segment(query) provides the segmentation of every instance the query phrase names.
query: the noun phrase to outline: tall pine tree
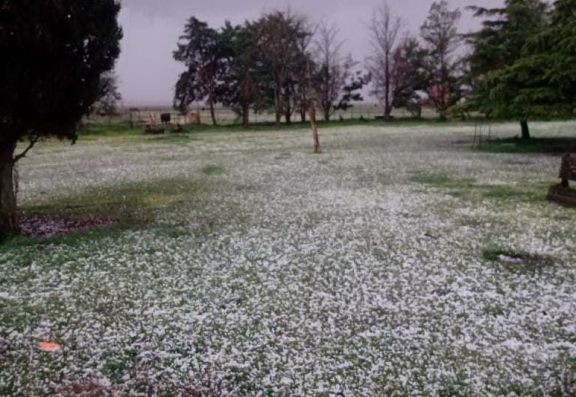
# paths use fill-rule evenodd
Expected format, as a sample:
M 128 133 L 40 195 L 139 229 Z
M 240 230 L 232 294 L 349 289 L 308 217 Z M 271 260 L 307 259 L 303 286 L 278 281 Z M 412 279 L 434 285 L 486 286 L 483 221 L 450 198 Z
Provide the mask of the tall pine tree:
M 549 25 L 539 34 L 534 37 L 527 43 L 524 56 L 515 65 L 516 69 L 531 69 L 533 73 L 539 75 L 539 86 L 532 82 L 535 95 L 539 91 L 546 94 L 541 96 L 534 95 L 535 105 L 539 105 L 544 111 L 561 116 L 573 116 L 576 106 L 576 0 L 557 0 L 551 13 Z
M 470 7 L 477 17 L 485 18 L 480 31 L 466 36 L 472 47 L 472 52 L 469 58 L 470 66 L 470 82 L 474 89 L 475 95 L 472 102 L 473 107 L 491 117 L 517 118 L 520 122 L 522 137 L 526 139 L 530 137 L 528 121 L 534 112 L 529 101 L 522 98 L 515 102 L 509 99 L 518 95 L 523 87 L 521 81 L 510 81 L 506 87 L 501 86 L 503 72 L 521 58 L 524 49 L 528 41 L 543 28 L 546 22 L 545 18 L 546 4 L 540 0 L 506 0 L 503 8 L 494 8 Z

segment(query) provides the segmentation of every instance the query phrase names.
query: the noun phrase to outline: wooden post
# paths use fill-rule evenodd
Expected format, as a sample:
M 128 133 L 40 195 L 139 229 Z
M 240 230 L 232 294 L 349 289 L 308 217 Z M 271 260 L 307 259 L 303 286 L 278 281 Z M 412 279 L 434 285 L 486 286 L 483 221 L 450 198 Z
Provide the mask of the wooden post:
M 311 66 L 309 61 L 309 57 L 307 57 L 306 73 L 306 77 L 307 88 L 310 92 L 308 103 L 309 103 L 308 108 L 309 118 L 312 129 L 313 135 L 314 149 L 314 153 L 317 154 L 321 153 L 321 149 L 320 140 L 316 115 L 316 109 L 315 102 L 314 98 L 312 94 L 312 83 Z

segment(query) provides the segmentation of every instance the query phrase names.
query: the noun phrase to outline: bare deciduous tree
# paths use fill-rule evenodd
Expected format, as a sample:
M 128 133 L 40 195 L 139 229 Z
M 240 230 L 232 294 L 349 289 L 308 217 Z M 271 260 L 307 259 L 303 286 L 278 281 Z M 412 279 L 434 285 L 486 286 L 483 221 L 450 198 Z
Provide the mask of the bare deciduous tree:
M 373 82 L 373 89 L 372 94 L 376 96 L 381 102 L 383 107 L 385 120 L 389 120 L 393 109 L 395 88 L 396 83 L 395 78 L 395 55 L 400 37 L 402 26 L 402 21 L 400 17 L 395 16 L 387 3 L 382 3 L 375 11 L 369 27 L 371 36 L 372 56 L 368 58 L 367 66 L 372 76 Z
M 338 40 L 338 30 L 335 26 L 331 26 L 326 24 L 321 24 L 318 29 L 317 36 L 314 45 L 316 56 L 317 71 L 314 81 L 316 94 L 318 98 L 318 104 L 323 113 L 325 121 L 329 121 L 339 97 L 341 89 L 344 86 L 347 75 L 352 65 L 341 57 L 341 52 L 342 42 Z
M 338 39 L 338 28 L 322 23 L 318 28 L 314 45 L 315 61 L 316 68 L 313 79 L 314 90 L 319 109 L 322 111 L 325 121 L 329 121 L 336 110 L 345 110 L 353 106 L 350 102 L 363 100 L 360 91 L 367 83 L 369 78 L 360 71 L 353 70 L 357 64 L 350 55 L 343 56 L 341 50 L 343 42 Z
M 316 57 L 317 70 L 315 74 L 314 82 L 318 105 L 323 113 L 325 121 L 329 121 L 331 116 L 334 111 L 342 88 L 352 65 L 341 57 L 341 52 L 342 42 L 338 40 L 338 29 L 334 26 L 330 26 L 322 23 L 319 27 L 314 45 Z
M 294 109 L 293 103 L 296 93 L 297 82 L 304 76 L 297 76 L 304 74 L 306 60 L 302 50 L 302 44 L 306 42 L 311 33 L 308 29 L 306 18 L 293 14 L 289 11 L 283 12 L 277 11 L 263 16 L 256 24 L 258 41 L 259 57 L 262 62 L 268 66 L 269 79 L 272 84 L 271 89 L 274 93 L 274 104 L 277 123 L 280 123 L 282 115 L 286 116 L 286 121 L 290 123 L 290 117 Z
M 103 116 L 110 116 L 118 114 L 118 108 L 119 102 L 123 99 L 118 89 L 118 77 L 112 70 L 103 74 L 102 75 L 100 81 L 100 99 L 92 106 L 91 111 L 92 114 L 97 114 Z
M 461 42 L 461 38 L 457 30 L 458 23 L 461 17 L 461 13 L 458 9 L 450 10 L 447 0 L 441 0 L 433 3 L 426 21 L 421 28 L 421 36 L 428 51 L 428 59 L 426 63 L 428 86 L 426 90 L 430 100 L 434 105 L 441 119 L 445 119 L 447 110 L 459 99 L 459 70 L 461 63 L 455 54 Z

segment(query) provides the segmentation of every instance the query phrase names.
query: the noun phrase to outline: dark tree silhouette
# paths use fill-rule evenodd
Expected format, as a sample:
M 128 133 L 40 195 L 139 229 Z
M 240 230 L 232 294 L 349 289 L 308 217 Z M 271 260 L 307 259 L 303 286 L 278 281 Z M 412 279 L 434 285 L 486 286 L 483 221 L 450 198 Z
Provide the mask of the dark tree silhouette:
M 222 96 L 228 94 L 224 81 L 228 66 L 230 46 L 221 31 L 212 28 L 205 22 L 199 20 L 195 17 L 191 17 L 185 27 L 184 32 L 179 41 L 178 48 L 173 55 L 176 61 L 184 63 L 186 71 L 181 74 L 176 86 L 174 106 L 184 113 L 191 103 L 205 100 L 210 110 L 212 121 L 216 126 L 215 104 L 222 101 Z
M 418 91 L 425 90 L 427 83 L 425 68 L 425 64 L 427 53 L 421 46 L 418 40 L 414 37 L 406 36 L 401 42 L 394 55 L 394 79 L 395 83 L 393 96 L 394 100 L 393 106 L 396 108 L 404 108 L 410 112 L 414 117 L 421 118 L 422 106 L 422 100 Z
M 278 11 L 263 15 L 254 25 L 257 39 L 258 61 L 265 65 L 266 69 L 263 80 L 268 82 L 268 90 L 272 95 L 275 112 L 276 124 L 280 123 L 282 116 L 286 118 L 287 123 L 291 123 L 291 115 L 297 106 L 298 96 L 298 86 L 305 85 L 306 78 L 305 73 L 307 60 L 306 48 L 310 41 L 312 34 L 305 18 L 288 12 Z
M 101 74 L 112 69 L 120 51 L 119 43 L 122 33 L 117 21 L 120 5 L 114 0 L 0 0 L 0 93 L 0 190 L 0 234 L 5 236 L 18 231 L 17 209 L 14 181 L 14 166 L 40 138 L 53 136 L 63 139 L 76 140 L 77 124 L 99 98 Z M 16 154 L 17 145 L 20 140 L 28 140 L 28 146 L 23 152 Z

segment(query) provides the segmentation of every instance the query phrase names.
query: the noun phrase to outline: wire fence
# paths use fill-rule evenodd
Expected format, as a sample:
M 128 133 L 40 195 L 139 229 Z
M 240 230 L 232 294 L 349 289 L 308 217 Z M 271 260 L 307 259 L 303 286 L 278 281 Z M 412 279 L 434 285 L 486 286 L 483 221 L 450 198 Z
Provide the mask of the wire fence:
M 150 124 L 162 124 L 162 115 L 169 115 L 170 123 L 183 125 L 200 122 L 200 124 L 212 124 L 212 118 L 210 110 L 205 107 L 192 108 L 187 115 L 169 108 L 152 107 L 148 108 L 124 108 L 115 116 L 105 116 L 93 115 L 84 119 L 88 123 L 113 124 L 125 123 L 134 126 L 142 126 Z M 383 113 L 381 106 L 377 104 L 359 104 L 348 109 L 334 112 L 331 116 L 331 120 L 356 120 L 360 119 L 371 120 L 382 117 Z M 241 124 L 241 117 L 229 108 L 219 107 L 214 109 L 216 122 L 220 125 L 226 125 Z M 273 123 L 276 115 L 272 112 L 250 112 L 250 123 L 254 124 L 263 123 Z M 409 112 L 403 109 L 393 111 L 393 116 L 399 118 L 407 118 L 412 116 Z M 426 118 L 433 118 L 436 114 L 430 109 L 424 109 L 422 116 Z M 292 122 L 302 122 L 301 115 L 296 112 L 292 115 Z M 319 120 L 324 119 L 323 114 L 319 111 L 317 116 Z M 283 116 L 282 121 L 286 122 Z

